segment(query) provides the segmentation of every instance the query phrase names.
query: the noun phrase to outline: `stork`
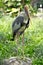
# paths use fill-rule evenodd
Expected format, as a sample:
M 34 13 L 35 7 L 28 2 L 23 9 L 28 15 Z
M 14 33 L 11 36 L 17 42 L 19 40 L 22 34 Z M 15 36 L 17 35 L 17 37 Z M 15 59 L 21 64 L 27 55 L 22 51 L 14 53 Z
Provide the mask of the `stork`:
M 28 6 L 26 4 L 24 7 L 24 10 L 21 12 L 20 13 L 16 18 L 13 23 L 12 26 L 12 32 L 13 36 L 12 40 L 14 40 L 15 36 L 18 34 L 19 35 L 23 34 L 26 28 L 28 28 L 29 24 L 30 16 L 29 18 Z

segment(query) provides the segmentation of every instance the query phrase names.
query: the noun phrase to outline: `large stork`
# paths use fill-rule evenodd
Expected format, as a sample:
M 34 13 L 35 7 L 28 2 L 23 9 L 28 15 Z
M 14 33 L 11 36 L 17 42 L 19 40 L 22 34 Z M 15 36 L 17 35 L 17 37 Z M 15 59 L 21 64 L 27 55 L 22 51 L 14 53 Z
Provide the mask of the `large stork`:
M 13 23 L 12 26 L 12 32 L 13 36 L 12 40 L 14 40 L 15 36 L 18 34 L 19 35 L 23 34 L 23 33 L 25 30 L 29 25 L 29 21 L 30 19 L 28 10 L 28 6 L 26 4 L 24 7 L 24 10 L 21 12 L 20 13 L 16 18 Z

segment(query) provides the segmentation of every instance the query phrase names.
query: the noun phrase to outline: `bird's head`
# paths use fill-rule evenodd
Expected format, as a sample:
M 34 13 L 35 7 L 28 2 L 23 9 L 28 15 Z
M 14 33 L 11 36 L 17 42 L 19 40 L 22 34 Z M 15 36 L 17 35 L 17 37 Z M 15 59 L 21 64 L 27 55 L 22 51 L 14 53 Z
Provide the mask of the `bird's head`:
M 29 17 L 29 13 L 28 9 L 29 9 L 28 5 L 25 5 L 24 8 L 25 11 L 28 17 Z

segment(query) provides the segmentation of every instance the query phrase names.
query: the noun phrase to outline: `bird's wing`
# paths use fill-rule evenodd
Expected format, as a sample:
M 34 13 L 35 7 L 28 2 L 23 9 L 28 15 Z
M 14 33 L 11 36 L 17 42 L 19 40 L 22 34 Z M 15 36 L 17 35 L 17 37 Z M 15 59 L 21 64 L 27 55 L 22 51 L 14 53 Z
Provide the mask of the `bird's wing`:
M 18 16 L 14 21 L 12 25 L 12 29 L 15 30 L 19 29 L 20 28 L 22 23 L 23 23 L 24 19 L 24 17 L 22 16 Z

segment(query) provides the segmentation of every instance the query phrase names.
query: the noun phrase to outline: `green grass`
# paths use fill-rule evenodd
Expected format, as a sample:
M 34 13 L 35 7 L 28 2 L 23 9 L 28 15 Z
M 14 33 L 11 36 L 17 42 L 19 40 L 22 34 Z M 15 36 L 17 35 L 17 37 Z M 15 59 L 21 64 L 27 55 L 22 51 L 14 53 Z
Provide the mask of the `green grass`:
M 43 65 L 43 20 L 39 18 L 31 18 L 30 24 L 28 28 L 25 30 L 24 35 L 24 45 L 22 42 L 22 36 L 19 37 L 18 43 L 14 40 L 15 41 L 10 41 L 10 40 L 12 37 L 12 26 L 11 28 L 12 24 L 12 23 L 14 19 L 8 16 L 3 16 L 5 17 L 0 18 L 0 59 L 8 58 L 12 56 L 17 56 L 22 58 L 26 57 L 30 57 L 32 59 L 33 65 Z

